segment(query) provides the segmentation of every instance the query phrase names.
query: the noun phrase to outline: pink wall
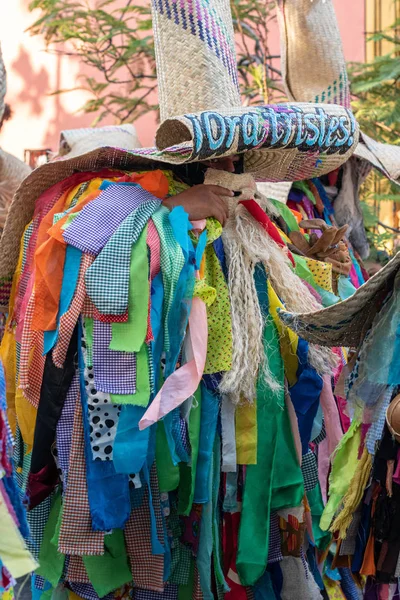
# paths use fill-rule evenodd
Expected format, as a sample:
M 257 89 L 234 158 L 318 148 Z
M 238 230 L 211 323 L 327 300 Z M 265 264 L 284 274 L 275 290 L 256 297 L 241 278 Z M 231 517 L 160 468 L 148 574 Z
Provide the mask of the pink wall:
M 54 152 L 57 148 L 60 130 L 90 126 L 94 118 L 94 114 L 82 114 L 79 110 L 87 97 L 83 91 L 75 91 L 60 95 L 50 95 L 54 90 L 71 88 L 78 85 L 81 66 L 78 61 L 70 57 L 62 57 L 49 54 L 44 51 L 44 41 L 39 37 L 32 37 L 25 31 L 36 17 L 28 11 L 29 0 L 11 0 L 1 9 L 0 22 L 0 38 L 4 58 L 8 72 L 8 91 L 7 100 L 14 112 L 14 118 L 3 127 L 0 142 L 2 147 L 22 158 L 24 149 L 51 148 Z M 360 61 L 364 59 L 364 0 L 334 0 L 340 28 L 342 34 L 346 59 Z M 146 146 L 152 144 L 156 127 L 154 116 L 150 115 L 140 119 L 136 124 L 140 140 Z M 279 53 L 279 40 L 277 24 L 272 24 L 270 46 L 272 53 Z

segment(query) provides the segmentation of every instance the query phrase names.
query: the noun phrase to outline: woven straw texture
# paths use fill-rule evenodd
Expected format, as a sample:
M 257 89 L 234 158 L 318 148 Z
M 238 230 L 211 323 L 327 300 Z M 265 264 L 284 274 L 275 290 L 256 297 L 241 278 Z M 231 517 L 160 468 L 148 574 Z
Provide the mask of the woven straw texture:
M 152 9 L 161 120 L 187 113 L 195 113 L 210 109 L 219 110 L 240 107 L 241 103 L 239 90 L 232 18 L 229 0 L 214 0 L 210 2 L 206 0 L 152 0 Z
M 346 68 L 341 39 L 332 0 L 278 0 L 278 20 L 280 29 L 282 73 L 286 92 L 289 98 L 298 102 L 304 101 L 334 103 L 349 107 L 350 99 Z M 400 147 L 376 142 L 361 132 L 360 141 L 355 150 L 355 155 L 373 166 L 395 183 L 400 184 Z
M 81 155 L 101 147 L 108 146 L 127 150 L 131 150 L 142 147 L 135 128 L 132 124 L 124 124 L 117 126 L 108 126 L 97 128 L 85 128 L 62 131 L 60 137 L 59 152 L 59 156 L 71 158 Z
M 360 142 L 357 147 L 355 153 L 356 156 L 367 161 L 380 171 L 393 182 L 400 185 L 400 147 L 383 143 L 377 142 L 362 132 Z
M 168 138 L 165 128 L 172 128 L 178 145 L 161 152 L 155 148 L 129 151 L 106 147 L 99 148 L 81 156 L 57 160 L 44 165 L 32 172 L 19 188 L 13 200 L 0 243 L 0 279 L 11 277 L 17 264 L 19 243 L 25 226 L 32 219 L 35 202 L 45 190 L 77 171 L 92 171 L 107 167 L 130 171 L 159 163 L 179 164 L 247 151 L 244 163 L 245 171 L 253 174 L 257 179 L 273 181 L 291 181 L 319 176 L 335 169 L 349 158 L 358 139 L 358 127 L 351 113 L 339 106 L 297 104 L 243 109 L 238 109 L 224 115 L 215 112 L 218 123 L 233 124 L 231 129 L 226 129 L 223 140 L 220 128 L 210 132 L 205 125 L 203 131 L 195 126 L 204 122 L 204 114 L 210 122 L 210 113 L 186 116 L 167 120 L 160 128 Z M 336 127 L 336 136 L 329 133 L 330 122 Z M 315 138 L 314 148 L 308 145 L 309 134 Z M 222 139 L 218 153 L 213 146 Z M 346 130 L 347 142 L 340 144 Z M 190 136 L 191 140 L 178 144 L 181 140 Z M 341 118 L 344 129 L 337 128 Z M 307 128 L 311 121 L 313 126 L 307 134 Z M 261 148 L 254 150 L 255 140 Z M 321 140 L 330 141 L 321 146 Z M 181 139 L 176 133 L 179 128 Z
M 400 264 L 400 253 L 398 253 L 387 265 L 357 290 L 355 294 L 346 300 L 330 307 L 313 313 L 296 314 L 280 311 L 280 317 L 283 322 L 309 342 L 332 347 L 358 347 L 370 327 L 375 316 L 380 309 L 384 300 L 393 289 L 395 278 L 399 276 Z
M 295 101 L 330 103 L 339 104 L 346 107 L 350 107 L 350 98 L 345 59 L 343 53 L 342 44 L 332 0 L 278 0 L 278 19 L 281 41 L 281 63 L 283 79 L 288 97 Z
M 30 167 L 11 154 L 4 152 L 0 147 L 0 230 L 2 230 L 4 226 L 6 216 L 8 212 L 13 197 L 21 182 L 28 176 L 31 171 Z
M 0 122 L 2 118 L 3 117 L 5 105 L 4 100 L 6 92 L 6 72 L 5 67 L 2 56 L 1 45 L 0 48 Z

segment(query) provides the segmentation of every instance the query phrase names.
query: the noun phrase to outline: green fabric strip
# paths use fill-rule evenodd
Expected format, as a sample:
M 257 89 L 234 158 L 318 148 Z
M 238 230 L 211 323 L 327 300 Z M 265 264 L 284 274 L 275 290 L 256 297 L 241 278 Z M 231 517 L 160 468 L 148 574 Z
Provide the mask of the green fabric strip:
M 164 422 L 160 420 L 157 424 L 156 439 L 156 463 L 159 486 L 160 492 L 163 493 L 174 491 L 179 486 L 180 476 L 179 466 L 173 464 L 170 453 L 168 450 L 168 445 L 166 436 Z
M 299 231 L 300 229 L 297 221 L 295 217 L 291 211 L 288 206 L 277 200 L 270 199 L 270 201 L 278 211 L 284 220 L 290 231 Z
M 320 527 L 320 521 L 324 508 L 320 486 L 318 483 L 313 490 L 307 492 L 307 498 L 310 508 L 312 519 L 312 527 L 315 544 L 319 551 L 324 551 L 329 546 L 332 537 L 330 533 L 324 532 Z
M 104 555 L 96 556 L 83 556 L 83 560 L 88 576 L 95 591 L 101 598 L 116 589 L 132 581 L 132 576 L 126 551 L 123 530 L 115 530 L 110 534 L 105 536 L 105 551 Z
M 242 585 L 248 586 L 253 585 L 263 574 L 266 568 L 268 558 L 270 511 L 286 507 L 300 506 L 304 492 L 303 480 L 294 445 L 289 417 L 285 408 L 284 391 L 284 368 L 279 345 L 279 336 L 272 318 L 268 311 L 268 300 L 266 280 L 261 269 L 257 269 L 255 277 L 260 304 L 265 316 L 264 347 L 272 375 L 281 384 L 281 388 L 277 393 L 268 388 L 260 377 L 257 387 L 257 422 L 258 432 L 257 465 L 247 465 L 238 544 L 237 569 Z
M 146 338 L 148 322 L 149 294 L 149 265 L 147 243 L 147 226 L 146 224 L 137 241 L 132 247 L 130 262 L 130 272 L 128 306 L 128 318 L 127 322 L 121 323 L 112 323 L 112 337 L 110 345 L 111 350 L 130 352 L 139 352 L 144 344 Z
M 193 594 L 194 583 L 195 563 L 194 559 L 192 557 L 190 568 L 189 580 L 187 585 L 180 585 L 178 589 L 178 600 L 192 600 Z
M 36 570 L 36 574 L 41 576 L 51 583 L 54 588 L 57 586 L 62 576 L 66 556 L 58 551 L 58 541 L 61 523 L 62 511 L 62 503 L 61 492 L 58 492 L 54 499 L 48 520 L 45 526 L 43 540 L 40 548 L 39 559 L 40 567 Z

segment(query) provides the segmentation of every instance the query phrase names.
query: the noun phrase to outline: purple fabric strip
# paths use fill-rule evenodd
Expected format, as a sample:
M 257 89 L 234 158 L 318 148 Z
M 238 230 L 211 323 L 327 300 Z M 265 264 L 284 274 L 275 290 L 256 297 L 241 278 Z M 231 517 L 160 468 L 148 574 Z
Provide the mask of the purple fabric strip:
M 128 215 L 150 196 L 137 184 L 124 184 L 111 184 L 96 198 L 87 204 L 64 232 L 63 237 L 66 242 L 84 252 L 97 255 L 107 243 L 112 235 Z
M 86 600 L 100 600 L 98 595 L 91 584 L 79 583 L 73 582 L 69 582 L 68 585 L 72 591 L 80 597 Z M 102 600 L 111 600 L 114 598 L 114 594 L 110 593 L 102 598 Z
M 95 385 L 97 390 L 111 394 L 122 394 L 124 395 L 136 393 L 136 354 L 126 352 L 110 350 L 109 347 L 112 336 L 112 331 L 111 324 L 94 320 L 93 341 L 93 366 Z

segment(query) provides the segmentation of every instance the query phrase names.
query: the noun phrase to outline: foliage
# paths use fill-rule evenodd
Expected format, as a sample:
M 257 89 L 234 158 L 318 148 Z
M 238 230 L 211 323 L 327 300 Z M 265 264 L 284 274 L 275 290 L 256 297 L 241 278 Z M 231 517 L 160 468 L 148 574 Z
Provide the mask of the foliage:
M 400 20 L 390 27 L 369 37 L 367 41 L 378 45 L 378 52 L 384 43 L 388 51 L 384 54 L 367 63 L 353 63 L 349 65 L 349 72 L 352 96 L 352 108 L 363 132 L 378 141 L 396 145 L 400 145 L 400 39 L 399 34 Z M 381 202 L 400 203 L 400 194 L 399 187 L 374 171 L 368 179 L 362 193 L 365 223 L 371 243 L 375 248 L 381 248 L 391 252 L 395 250 L 399 232 L 384 225 L 378 218 L 382 207 Z
M 40 9 L 41 15 L 30 28 L 31 34 L 43 34 L 49 51 L 79 57 L 81 62 L 91 68 L 90 75 L 81 75 L 81 88 L 88 90 L 92 96 L 83 107 L 84 111 L 98 113 L 97 122 L 111 114 L 117 123 L 132 121 L 150 110 L 155 110 L 157 106 L 152 95 L 156 88 L 155 65 L 150 6 L 145 5 L 133 5 L 132 0 L 126 0 L 123 6 L 114 0 L 33 0 L 30 4 L 30 10 Z
M 400 62 L 399 58 L 400 48 L 400 39 L 398 31 L 400 25 L 400 21 L 396 21 L 391 27 L 368 38 L 369 43 L 385 42 L 390 50 L 386 54 L 377 57 L 370 63 L 351 63 L 349 71 L 351 82 L 351 88 L 353 99 L 352 106 L 356 117 L 365 133 L 380 141 L 395 144 L 400 144 Z
M 131 122 L 144 114 L 158 109 L 155 91 L 157 87 L 151 17 L 150 0 L 136 5 L 133 0 L 126 0 L 122 2 L 115 0 L 31 0 L 30 9 L 40 11 L 39 16 L 30 29 L 31 33 L 44 35 L 48 51 L 78 57 L 82 63 L 90 67 L 90 75 L 81 75 L 81 88 L 90 91 L 90 98 L 83 107 L 83 111 L 96 113 L 95 124 L 111 114 L 116 123 Z M 277 84 L 280 73 L 272 63 L 277 57 L 269 56 L 268 41 L 268 27 L 273 18 L 272 11 L 274 4 L 272 0 L 232 0 L 232 7 L 238 38 L 237 50 L 242 91 L 247 103 L 267 102 L 273 94 L 283 95 Z

